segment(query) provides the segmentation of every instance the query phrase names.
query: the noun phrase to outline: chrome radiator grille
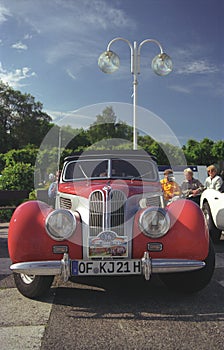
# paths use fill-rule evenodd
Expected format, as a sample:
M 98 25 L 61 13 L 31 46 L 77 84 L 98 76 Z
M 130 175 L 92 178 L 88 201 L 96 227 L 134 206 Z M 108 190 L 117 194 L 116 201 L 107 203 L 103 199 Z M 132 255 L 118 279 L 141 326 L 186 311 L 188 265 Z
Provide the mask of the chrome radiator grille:
M 89 231 L 90 236 L 95 236 L 99 233 L 106 229 L 114 231 L 119 235 L 124 235 L 124 223 L 125 207 L 126 197 L 123 192 L 116 190 L 112 190 L 108 195 L 108 197 L 103 195 L 104 193 L 100 191 L 96 191 L 92 193 L 90 197 L 89 218 L 89 225 L 90 233 Z

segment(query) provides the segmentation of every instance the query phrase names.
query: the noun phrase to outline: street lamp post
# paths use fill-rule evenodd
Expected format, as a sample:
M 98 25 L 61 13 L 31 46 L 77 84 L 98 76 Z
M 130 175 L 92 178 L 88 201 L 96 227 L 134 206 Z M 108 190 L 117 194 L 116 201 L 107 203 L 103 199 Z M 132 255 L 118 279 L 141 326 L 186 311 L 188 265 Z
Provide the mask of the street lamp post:
M 120 40 L 126 42 L 130 48 L 131 58 L 131 72 L 133 75 L 133 149 L 136 150 L 137 148 L 137 136 L 136 121 L 137 91 L 138 82 L 137 77 L 140 73 L 140 54 L 141 48 L 144 44 L 149 42 L 154 43 L 160 48 L 160 52 L 152 61 L 151 65 L 153 70 L 157 75 L 164 76 L 168 74 L 172 71 L 172 63 L 171 59 L 163 50 L 162 46 L 157 40 L 153 39 L 147 39 L 143 41 L 138 45 L 136 41 L 134 41 L 133 46 L 128 40 L 121 37 L 118 37 L 111 40 L 107 46 L 107 50 L 100 55 L 98 61 L 99 68 L 105 73 L 113 73 L 118 69 L 120 64 L 120 60 L 117 54 L 110 50 L 111 45 L 115 42 Z

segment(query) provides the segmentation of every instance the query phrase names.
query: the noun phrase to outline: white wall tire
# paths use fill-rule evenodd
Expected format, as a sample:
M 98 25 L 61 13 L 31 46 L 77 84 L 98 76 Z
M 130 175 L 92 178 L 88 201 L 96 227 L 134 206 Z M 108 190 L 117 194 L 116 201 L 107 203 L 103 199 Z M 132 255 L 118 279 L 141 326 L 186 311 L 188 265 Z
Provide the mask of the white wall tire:
M 24 274 L 14 273 L 14 280 L 17 288 L 21 294 L 27 297 L 32 299 L 36 299 L 44 295 L 50 288 L 54 278 L 54 276 L 40 276 L 30 275 Z

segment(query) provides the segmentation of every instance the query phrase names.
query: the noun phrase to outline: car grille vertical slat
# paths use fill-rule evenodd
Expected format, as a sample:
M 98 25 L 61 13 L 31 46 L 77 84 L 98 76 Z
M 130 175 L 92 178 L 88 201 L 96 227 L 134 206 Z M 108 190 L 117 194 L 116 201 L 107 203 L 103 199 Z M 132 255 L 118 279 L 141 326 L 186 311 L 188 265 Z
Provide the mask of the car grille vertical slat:
M 89 217 L 89 224 L 90 236 L 95 236 L 103 230 L 104 203 L 103 194 L 101 191 L 96 191 L 91 194 L 90 198 Z
M 111 192 L 111 229 L 115 231 L 118 235 L 124 235 L 124 222 L 125 206 L 126 198 L 123 192 L 116 190 L 115 190 Z

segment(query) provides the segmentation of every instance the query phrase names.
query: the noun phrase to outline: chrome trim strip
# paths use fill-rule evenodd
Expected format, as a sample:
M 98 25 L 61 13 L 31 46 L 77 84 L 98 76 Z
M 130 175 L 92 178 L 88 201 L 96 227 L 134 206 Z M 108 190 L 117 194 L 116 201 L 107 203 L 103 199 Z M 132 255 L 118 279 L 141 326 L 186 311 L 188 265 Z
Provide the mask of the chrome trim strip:
M 152 259 L 152 272 L 155 273 L 162 273 L 179 272 L 190 271 L 200 269 L 204 267 L 205 267 L 206 263 L 203 261 L 194 260 L 178 259 Z
M 11 265 L 10 268 L 13 272 L 26 274 L 31 275 L 56 275 L 61 274 L 62 270 L 62 266 L 61 261 L 32 261 L 30 262 L 26 262 L 16 263 Z
M 204 261 L 193 260 L 181 259 L 152 259 L 149 254 L 148 252 L 144 252 L 144 255 L 142 259 L 142 265 L 143 273 L 145 277 L 146 280 L 149 280 L 151 276 L 151 273 L 167 273 L 184 272 L 201 269 L 202 268 L 206 265 Z
M 63 258 L 63 259 L 55 261 L 40 261 L 26 262 L 16 263 L 11 265 L 10 268 L 13 272 L 26 274 L 29 275 L 61 275 L 65 283 L 68 280 L 70 276 L 70 260 L 68 254 L 69 253 L 64 253 Z

